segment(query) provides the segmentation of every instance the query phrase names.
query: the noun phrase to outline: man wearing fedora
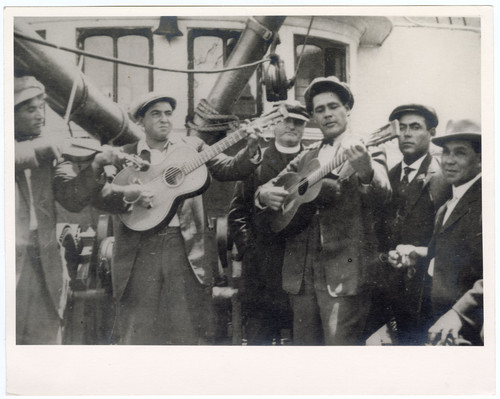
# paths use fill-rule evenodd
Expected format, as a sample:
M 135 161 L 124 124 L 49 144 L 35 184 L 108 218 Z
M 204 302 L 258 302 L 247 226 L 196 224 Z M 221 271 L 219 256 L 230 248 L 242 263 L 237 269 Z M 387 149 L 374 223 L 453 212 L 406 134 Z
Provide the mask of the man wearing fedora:
M 61 328 L 66 294 L 65 289 L 66 285 L 63 275 L 63 267 L 56 236 L 56 210 L 52 185 L 54 170 L 54 163 L 61 155 L 60 141 L 54 140 L 42 133 L 45 123 L 45 87 L 32 76 L 14 77 L 14 103 L 16 210 L 16 344 L 61 344 Z
M 113 293 L 116 303 L 116 315 L 112 340 L 119 344 L 164 344 L 191 345 L 209 343 L 213 332 L 210 328 L 213 316 L 211 304 L 211 293 L 216 265 L 215 250 L 208 247 L 215 244 L 208 235 L 202 194 L 181 201 L 170 223 L 145 231 L 135 231 L 128 228 L 118 217 L 114 217 L 114 232 L 115 240 L 112 267 L 112 279 Z M 176 107 L 176 99 L 161 93 L 152 92 L 142 96 L 130 107 L 130 117 L 139 125 L 144 128 L 145 138 L 136 143 L 125 145 L 122 149 L 125 153 L 138 155 L 155 165 L 161 163 L 177 145 L 188 145 L 200 152 L 206 145 L 198 137 L 173 137 L 171 117 Z M 105 184 L 95 205 L 115 214 L 125 212 L 132 206 L 153 207 L 161 201 L 139 183 L 133 183 L 122 186 L 112 183 Z M 255 135 L 251 133 L 246 146 L 234 158 L 221 154 L 206 163 L 212 177 L 220 180 L 238 180 L 246 177 L 258 166 L 260 153 Z M 111 151 L 100 160 L 100 168 L 95 168 L 97 176 L 105 163 L 115 162 Z
M 374 204 L 386 201 L 390 195 L 390 184 L 388 179 L 384 153 L 377 149 L 371 155 L 361 141 L 353 138 L 349 128 L 349 116 L 355 100 L 348 85 L 331 76 L 314 79 L 305 91 L 306 108 L 323 133 L 324 139 L 303 150 L 279 176 L 289 171 L 296 171 L 301 163 L 316 159 L 322 166 L 341 153 L 345 154 L 348 160 L 321 180 L 321 192 L 312 203 L 315 207 L 315 213 L 308 225 L 296 234 L 287 238 L 283 265 L 282 278 L 283 289 L 288 293 L 293 312 L 293 337 L 295 345 L 359 345 L 363 343 L 363 335 L 367 317 L 371 304 L 371 288 L 373 268 L 377 247 L 373 226 L 373 214 Z M 275 186 L 274 179 L 257 189 L 256 201 L 259 205 L 279 211 L 288 193 L 284 188 Z
M 242 261 L 243 281 L 242 300 L 244 307 L 246 340 L 248 345 L 270 345 L 275 340 L 280 344 L 280 333 L 282 329 L 291 329 L 291 313 L 287 295 L 283 292 L 281 272 L 285 247 L 285 235 L 273 233 L 269 225 L 268 214 L 255 207 L 254 195 L 257 188 L 276 176 L 303 148 L 301 142 L 306 123 L 309 119 L 306 108 L 298 101 L 290 100 L 276 105 L 282 105 L 287 109 L 288 117 L 274 128 L 274 138 L 263 152 L 263 159 L 256 171 L 245 180 L 236 184 L 233 198 L 228 216 L 230 231 L 238 251 L 238 256 Z
M 445 135 L 433 138 L 434 143 L 443 148 L 442 159 L 442 168 L 444 177 L 452 186 L 453 196 L 439 210 L 436 216 L 433 235 L 428 247 L 417 247 L 409 245 L 400 245 L 390 254 L 389 261 L 396 266 L 406 267 L 414 265 L 418 257 L 427 257 L 431 260 L 428 272 L 432 277 L 431 300 L 434 320 L 438 319 L 451 309 L 456 303 L 483 275 L 482 244 L 481 137 L 480 126 L 473 121 L 464 119 L 448 121 Z M 480 339 L 465 328 L 462 335 L 473 344 L 481 344 Z M 432 328 L 430 332 L 431 344 L 442 341 L 440 334 L 432 334 Z
M 400 129 L 398 144 L 403 157 L 388 173 L 393 193 L 391 202 L 383 206 L 379 215 L 380 220 L 378 234 L 381 252 L 386 253 L 400 244 L 409 244 L 417 246 L 427 246 L 432 235 L 436 212 L 451 194 L 451 187 L 445 180 L 441 170 L 439 158 L 431 155 L 430 150 L 431 139 L 435 136 L 438 118 L 434 108 L 421 104 L 406 104 L 396 107 L 390 114 L 389 121 L 398 120 Z M 412 269 L 395 269 L 388 267 L 387 263 L 382 265 L 379 275 L 381 293 L 375 301 L 373 317 L 378 312 L 379 314 L 373 322 L 386 322 L 393 316 L 396 324 L 397 345 L 416 345 L 425 343 L 428 325 L 429 310 L 426 275 L 428 260 L 420 259 Z

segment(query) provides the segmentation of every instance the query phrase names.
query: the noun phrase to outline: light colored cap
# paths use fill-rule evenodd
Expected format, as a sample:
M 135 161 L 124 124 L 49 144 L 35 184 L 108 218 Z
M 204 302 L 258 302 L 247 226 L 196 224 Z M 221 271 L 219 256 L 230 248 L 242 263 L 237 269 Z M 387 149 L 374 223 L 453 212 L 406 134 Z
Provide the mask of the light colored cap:
M 318 77 L 313 80 L 306 89 L 304 95 L 307 111 L 311 114 L 313 109 L 312 100 L 318 94 L 329 91 L 337 94 L 343 103 L 352 109 L 354 103 L 354 99 L 351 91 L 349 85 L 341 81 L 335 76 L 330 76 L 326 77 Z
M 21 77 L 14 77 L 14 96 L 15 106 L 21 103 L 43 94 L 45 94 L 45 89 L 44 85 L 32 76 L 25 76 Z
M 307 110 L 303 104 L 296 100 L 289 100 L 280 102 L 273 104 L 273 107 L 284 106 L 288 113 L 288 117 L 300 120 L 307 122 L 309 121 L 309 116 Z
M 130 106 L 129 111 L 129 115 L 133 121 L 137 122 L 138 118 L 144 116 L 144 115 L 149 107 L 158 102 L 166 101 L 166 102 L 170 103 L 173 111 L 176 107 L 176 100 L 172 97 L 167 96 L 163 93 L 154 92 L 150 92 L 141 96 Z

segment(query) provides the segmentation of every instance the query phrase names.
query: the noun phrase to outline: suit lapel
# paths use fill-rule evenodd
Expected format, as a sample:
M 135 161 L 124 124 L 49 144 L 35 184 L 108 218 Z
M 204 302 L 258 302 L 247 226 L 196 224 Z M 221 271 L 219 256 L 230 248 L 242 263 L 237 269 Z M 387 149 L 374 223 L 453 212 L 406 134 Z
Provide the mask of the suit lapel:
M 425 183 L 418 180 L 418 177 L 425 173 L 426 177 L 435 172 L 429 170 L 429 166 L 431 162 L 431 158 L 430 154 L 427 154 L 422 163 L 414 178 L 410 184 L 410 194 L 407 200 L 407 210 L 409 211 L 413 208 L 424 191 Z
M 15 180 L 18 187 L 18 191 L 26 205 L 27 206 L 29 207 L 29 193 L 26 176 L 25 177 L 24 170 L 15 173 Z
M 402 167 L 402 163 L 400 161 L 396 166 L 391 169 L 389 173 L 389 177 L 391 184 L 392 188 L 395 189 L 399 187 L 401 174 Z
M 476 201 L 481 200 L 481 178 L 474 183 L 459 201 L 448 218 L 445 223 L 442 227 L 441 231 L 445 231 L 459 220 L 466 214 L 470 211 L 470 204 Z

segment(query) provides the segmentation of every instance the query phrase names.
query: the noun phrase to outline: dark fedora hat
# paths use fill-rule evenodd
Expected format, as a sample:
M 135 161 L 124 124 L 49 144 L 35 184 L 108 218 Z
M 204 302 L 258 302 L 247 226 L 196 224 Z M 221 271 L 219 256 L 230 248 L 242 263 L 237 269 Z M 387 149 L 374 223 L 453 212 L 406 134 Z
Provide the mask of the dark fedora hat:
M 451 120 L 447 123 L 446 130 L 444 135 L 432 138 L 433 143 L 439 146 L 443 146 L 447 142 L 454 140 L 465 140 L 470 141 L 474 143 L 481 143 L 481 128 L 479 124 L 469 119 L 462 119 L 458 120 Z
M 437 115 L 434 108 L 425 105 L 419 104 L 407 104 L 405 105 L 401 105 L 395 108 L 391 113 L 389 117 L 389 121 L 394 121 L 392 120 L 399 119 L 403 115 L 409 113 L 413 113 L 418 114 L 424 117 L 427 123 L 427 129 L 435 128 L 439 123 Z
M 165 101 L 169 103 L 174 111 L 176 107 L 176 100 L 172 97 L 168 96 L 163 93 L 154 92 L 150 92 L 141 96 L 130 106 L 129 111 L 129 115 L 133 121 L 137 122 L 138 118 L 144 116 L 148 108 L 156 103 Z
M 312 99 L 318 94 L 330 91 L 338 95 L 343 104 L 347 105 L 351 110 L 354 104 L 354 99 L 351 91 L 349 87 L 346 83 L 342 82 L 335 76 L 330 76 L 326 77 L 318 77 L 313 80 L 306 89 L 304 94 L 307 112 L 312 113 L 313 106 Z

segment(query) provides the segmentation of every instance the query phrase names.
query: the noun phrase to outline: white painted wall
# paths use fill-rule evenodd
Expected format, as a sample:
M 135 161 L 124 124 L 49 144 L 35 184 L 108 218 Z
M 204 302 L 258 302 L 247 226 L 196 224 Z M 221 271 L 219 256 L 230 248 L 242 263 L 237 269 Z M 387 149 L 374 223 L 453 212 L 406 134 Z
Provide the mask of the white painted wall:
M 419 102 L 431 105 L 437 110 L 440 121 L 437 134 L 443 134 L 447 119 L 467 117 L 479 120 L 481 115 L 480 103 L 481 95 L 480 91 L 481 77 L 480 71 L 481 47 L 480 34 L 475 32 L 428 28 L 395 26 L 382 46 L 373 48 L 358 47 L 356 31 L 340 22 L 330 23 L 318 19 L 310 34 L 343 42 L 349 46 L 348 57 L 349 80 L 355 97 L 355 105 L 352 111 L 352 129 L 361 135 L 370 132 L 384 124 L 393 108 L 404 103 Z M 29 20 L 35 29 L 47 29 L 47 40 L 71 47 L 76 44 L 75 27 L 88 26 L 157 26 L 157 18 L 139 18 L 83 19 L 33 18 Z M 154 61 L 156 65 L 187 70 L 187 34 L 190 27 L 219 27 L 221 22 L 215 19 L 185 18 L 179 18 L 179 28 L 185 35 L 169 42 L 162 36 L 154 35 Z M 178 109 L 174 116 L 174 124 L 177 131 L 182 131 L 187 110 L 187 75 L 177 73 L 154 71 L 154 89 L 172 93 L 178 100 Z M 288 77 L 292 77 L 294 68 L 293 51 L 293 35 L 306 33 L 307 24 L 291 17 L 280 30 L 281 44 L 277 49 L 285 63 Z M 244 28 L 244 17 L 232 17 L 224 19 L 224 28 Z M 391 165 L 400 155 L 394 146 L 389 155 Z M 73 55 L 62 52 L 61 56 L 74 61 Z M 293 88 L 289 93 L 290 98 L 294 97 Z M 270 107 L 265 103 L 265 110 Z
M 355 103 L 352 114 L 352 124 L 355 131 L 369 132 L 386 123 L 389 114 L 398 105 L 414 102 L 428 104 L 436 109 L 440 122 L 437 128 L 437 135 L 443 134 L 448 120 L 458 118 L 470 118 L 480 121 L 481 115 L 481 38 L 479 33 L 474 32 L 427 28 L 395 27 L 381 47 L 375 48 L 359 48 L 356 67 L 351 72 L 356 75 L 354 91 Z M 399 155 L 397 151 L 388 153 L 391 165 Z

